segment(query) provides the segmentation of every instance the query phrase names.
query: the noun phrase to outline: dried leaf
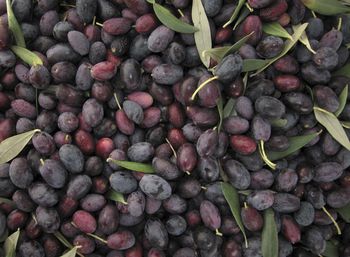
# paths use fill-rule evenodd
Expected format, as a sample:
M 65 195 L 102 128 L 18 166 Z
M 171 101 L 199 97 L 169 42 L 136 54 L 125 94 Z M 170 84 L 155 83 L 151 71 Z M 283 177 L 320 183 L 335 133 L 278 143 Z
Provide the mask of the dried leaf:
M 218 131 L 219 133 L 221 130 L 223 118 L 223 101 L 221 97 L 217 99 L 216 104 L 217 102 L 217 107 L 219 115 Z
M 262 233 L 262 256 L 265 257 L 278 257 L 278 233 L 276 223 L 275 224 L 274 212 L 271 208 L 264 210 L 264 225 Z
M 343 66 L 343 67 L 336 71 L 331 75 L 335 76 L 345 76 L 350 77 L 350 63 L 347 64 Z
M 196 45 L 198 53 L 201 53 L 204 51 L 212 48 L 212 44 L 210 27 L 209 22 L 207 17 L 203 6 L 201 0 L 193 0 L 192 9 L 192 18 L 194 25 L 200 30 L 196 32 L 195 31 L 194 36 Z M 205 67 L 209 68 L 210 62 L 210 57 L 208 56 L 204 56 L 201 54 L 200 55 L 201 60 Z
M 223 26 L 223 28 L 227 27 L 230 24 L 237 18 L 241 9 L 244 5 L 246 1 L 247 0 L 239 0 L 237 5 L 232 15 L 229 20 L 229 21 L 226 22 Z
M 223 117 L 224 119 L 231 116 L 233 112 L 235 112 L 234 108 L 235 104 L 235 99 L 231 98 L 227 101 L 227 102 L 224 108 L 223 113 Z
M 330 241 L 326 241 L 326 247 L 325 251 L 322 254 L 322 256 L 327 257 L 339 257 L 339 251 L 337 246 L 335 245 Z
M 205 57 L 210 57 L 216 61 L 219 62 L 227 55 L 232 53 L 238 51 L 241 47 L 249 38 L 254 32 L 253 32 L 248 35 L 244 37 L 231 46 L 227 46 L 219 47 L 214 48 L 203 51 L 202 54 Z
M 315 12 L 324 15 L 329 15 L 331 16 L 344 13 L 350 12 L 350 8 L 339 1 L 337 0 L 301 0 L 301 1 L 306 7 Z
M 107 160 L 108 163 L 110 161 L 126 169 L 139 172 L 146 173 L 153 173 L 155 172 L 152 166 L 153 165 L 148 164 L 133 162 L 128 161 L 116 160 L 109 158 Z
M 258 70 L 262 68 L 269 63 L 269 60 L 257 59 L 244 59 L 243 62 L 243 67 L 242 72 L 248 72 Z
M 65 253 L 66 254 L 61 255 L 61 257 L 75 257 L 77 254 L 78 247 L 73 247 L 72 249 Z
M 31 139 L 34 135 L 36 133 L 40 131 L 39 129 L 35 129 L 30 131 L 13 136 L 6 139 L 0 143 L 0 164 L 6 163 L 16 157 L 23 149 Z
M 123 194 L 112 189 L 111 188 L 107 194 L 107 197 L 112 200 L 118 202 L 125 204 L 127 204 L 127 202 L 126 202 L 124 197 Z
M 6 4 L 8 20 L 8 25 L 14 37 L 15 41 L 18 46 L 23 47 L 25 48 L 26 46 L 23 34 L 20 26 L 16 18 L 12 9 L 11 2 L 11 0 L 6 0 Z
M 263 24 L 263 31 L 267 34 L 268 34 L 284 38 L 287 38 L 292 40 L 292 36 L 288 33 L 288 31 L 283 28 L 280 24 L 281 23 L 275 22 L 269 22 L 271 23 L 267 23 Z
M 236 222 L 240 229 L 243 235 L 245 240 L 245 244 L 246 248 L 248 248 L 248 244 L 244 228 L 241 217 L 241 209 L 239 201 L 239 196 L 237 190 L 230 184 L 226 182 L 221 182 L 221 188 L 225 198 L 230 207 L 230 209 Z
M 338 110 L 334 113 L 337 118 L 343 111 L 345 107 L 347 101 L 348 93 L 348 85 L 346 85 L 339 96 L 339 104 L 340 102 Z
M 43 63 L 39 56 L 25 48 L 18 46 L 11 46 L 11 50 L 21 59 L 26 63 L 31 66 L 39 65 L 43 65 Z
M 19 238 L 20 232 L 19 228 L 18 230 L 9 236 L 6 240 L 4 244 L 5 256 L 8 257 L 15 257 L 16 255 L 16 251 L 17 243 Z
M 303 147 L 320 134 L 318 133 L 313 133 L 313 134 L 298 136 L 288 138 L 289 144 L 289 146 L 287 150 L 279 152 L 271 151 L 267 151 L 267 155 L 270 160 L 273 161 L 284 158 L 285 157 L 295 152 Z
M 344 207 L 336 209 L 336 210 L 345 222 L 350 223 L 350 204 L 349 204 Z
M 342 145 L 348 150 L 350 150 L 350 142 L 345 131 L 340 122 L 334 114 L 327 111 L 318 107 L 314 107 L 314 113 L 317 120 L 321 125 L 323 125 L 335 140 Z
M 157 17 L 164 25 L 173 30 L 180 33 L 193 33 L 199 30 L 195 27 L 179 19 L 172 14 L 168 9 L 157 3 L 153 0 L 153 1 L 148 0 L 152 5 L 153 3 L 153 9 Z

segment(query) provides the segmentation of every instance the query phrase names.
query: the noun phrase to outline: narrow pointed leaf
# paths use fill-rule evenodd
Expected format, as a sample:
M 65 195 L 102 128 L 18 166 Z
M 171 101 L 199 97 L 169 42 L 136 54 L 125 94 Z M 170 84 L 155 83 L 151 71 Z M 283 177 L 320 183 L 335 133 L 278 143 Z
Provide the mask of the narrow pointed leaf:
M 125 204 L 127 204 L 127 202 L 126 202 L 124 197 L 123 194 L 112 189 L 110 189 L 107 195 L 108 198 L 114 201 L 119 202 Z
M 54 234 L 55 237 L 65 246 L 69 249 L 72 249 L 74 246 L 60 233 L 62 232 L 56 231 Z
M 39 65 L 43 65 L 43 63 L 41 59 L 34 53 L 25 48 L 18 46 L 11 46 L 11 50 L 23 61 L 29 65 L 32 66 Z
M 285 29 L 277 22 L 269 22 L 271 23 L 267 23 L 263 24 L 263 31 L 267 34 L 268 34 L 284 38 L 287 38 L 292 40 L 292 36 L 288 33 L 286 29 Z
M 20 26 L 16 18 L 12 9 L 11 2 L 11 0 L 6 0 L 6 4 L 8 20 L 8 25 L 14 37 L 15 41 L 17 45 L 25 48 L 26 46 L 23 34 Z
M 350 129 L 350 122 L 346 121 L 340 121 L 341 124 L 344 128 L 349 129 Z
M 219 115 L 218 131 L 220 132 L 221 130 L 223 118 L 223 101 L 221 97 L 218 100 L 217 98 L 216 104 L 217 102 L 217 107 Z
M 237 5 L 232 15 L 228 21 L 223 25 L 223 28 L 227 27 L 230 24 L 237 18 L 239 14 L 241 9 L 244 5 L 246 1 L 247 0 L 239 0 Z
M 350 77 L 350 63 L 347 64 L 343 66 L 343 67 L 336 71 L 331 75 L 335 76 L 345 76 Z
M 327 257 L 339 257 L 339 251 L 337 246 L 335 245 L 330 241 L 326 241 L 326 247 L 325 251 L 322 254 L 322 256 Z
M 241 11 L 233 28 L 233 30 L 235 30 L 239 24 L 243 23 L 242 22 L 250 13 L 249 9 L 245 6 L 244 6 Z
M 337 118 L 343 111 L 345 107 L 347 101 L 348 93 L 348 85 L 346 85 L 342 91 L 339 97 L 339 104 L 340 102 L 338 110 L 334 113 Z
M 202 54 L 205 57 L 209 56 L 210 57 L 216 61 L 219 62 L 227 55 L 235 52 L 239 50 L 242 46 L 249 38 L 254 32 L 253 32 L 248 35 L 244 37 L 231 46 L 227 46 L 219 47 L 214 48 L 203 51 Z
M 345 222 L 350 223 L 350 204 L 349 204 L 344 207 L 336 209 L 336 210 Z
M 241 209 L 239 201 L 239 196 L 237 190 L 230 184 L 226 182 L 221 182 L 221 188 L 225 198 L 230 207 L 230 209 L 236 222 L 240 229 L 245 239 L 246 248 L 248 245 L 244 227 L 242 222 L 241 215 Z
M 278 233 L 276 223 L 275 224 L 274 211 L 270 208 L 264 211 L 264 225 L 262 233 L 262 256 L 265 257 L 278 257 Z
M 16 157 L 23 149 L 31 139 L 35 133 L 39 132 L 41 130 L 35 129 L 30 131 L 13 136 L 6 139 L 0 143 L 0 164 L 6 163 Z
M 74 257 L 78 254 L 77 253 L 78 248 L 77 247 L 73 247 L 72 249 L 65 253 L 66 254 L 61 255 L 61 257 Z
M 180 33 L 193 33 L 199 30 L 195 27 L 179 19 L 172 14 L 168 9 L 157 3 L 153 2 L 153 9 L 157 17 L 164 25 L 173 30 Z
M 20 233 L 20 232 L 19 228 L 18 230 L 9 236 L 6 240 L 4 244 L 5 256 L 8 257 L 15 257 L 16 255 L 16 249 Z
M 267 155 L 269 159 L 269 160 L 273 161 L 284 158 L 300 149 L 310 142 L 316 137 L 317 137 L 319 133 L 313 133 L 313 134 L 298 136 L 288 138 L 289 142 L 289 148 L 284 151 L 279 152 L 271 151 L 267 151 Z
M 194 26 L 198 28 L 200 30 L 196 32 L 195 31 L 194 36 L 196 45 L 198 53 L 200 53 L 200 56 L 201 60 L 205 67 L 209 68 L 210 62 L 210 57 L 208 56 L 203 56 L 201 53 L 206 50 L 212 48 L 212 44 L 210 27 L 209 22 L 207 17 L 201 0 L 193 0 L 192 7 L 192 18 Z
M 270 121 L 270 124 L 274 127 L 284 127 L 288 122 L 288 120 L 286 119 L 281 118 L 279 119 L 274 119 Z
M 234 109 L 235 103 L 235 99 L 231 98 L 227 101 L 227 102 L 224 108 L 223 113 L 223 117 L 224 119 L 232 115 L 232 114 L 235 110 Z
M 244 59 L 243 62 L 243 67 L 242 72 L 247 72 L 254 71 L 258 70 L 262 68 L 269 63 L 269 60 L 259 59 Z
M 314 107 L 314 113 L 317 120 L 320 124 L 324 126 L 334 139 L 348 150 L 350 150 L 350 142 L 345 131 L 340 122 L 334 114 L 322 109 L 318 107 Z
M 301 0 L 304 5 L 309 9 L 317 13 L 324 15 L 329 15 L 331 16 L 348 12 L 350 12 L 350 7 L 347 6 L 341 3 L 340 1 L 336 0 Z
M 155 172 L 152 166 L 153 165 L 148 164 L 133 162 L 127 161 L 115 160 L 110 158 L 106 161 L 109 162 L 110 161 L 126 169 L 139 172 L 146 173 L 153 173 Z
M 308 23 L 306 23 L 299 25 L 295 26 L 294 35 L 293 33 L 292 38 L 291 40 L 287 39 L 285 43 L 285 46 L 282 52 L 277 56 L 271 59 L 268 59 L 268 61 L 266 65 L 265 65 L 256 72 L 255 74 L 257 74 L 263 71 L 277 60 L 279 59 L 288 53 L 298 41 L 306 29 L 308 25 Z
M 316 53 L 312 48 L 310 44 L 309 40 L 305 31 L 304 31 L 299 39 L 300 42 L 305 45 L 305 46 L 308 50 L 314 54 Z M 296 29 L 295 25 L 294 27 L 293 25 L 293 31 L 297 30 Z

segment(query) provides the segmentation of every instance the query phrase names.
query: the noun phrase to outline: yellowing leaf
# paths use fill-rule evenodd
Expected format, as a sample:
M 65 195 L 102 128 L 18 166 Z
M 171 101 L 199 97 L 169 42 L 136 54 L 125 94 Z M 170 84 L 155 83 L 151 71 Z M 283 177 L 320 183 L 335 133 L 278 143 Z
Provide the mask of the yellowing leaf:
M 230 17 L 229 21 L 226 22 L 223 26 L 223 28 L 227 27 L 230 24 L 236 19 L 239 14 L 239 13 L 241 9 L 244 5 L 246 1 L 247 0 L 239 0 L 237 5 L 231 17 Z
M 268 34 L 280 37 L 287 38 L 292 40 L 292 36 L 277 22 L 269 22 L 271 23 L 267 23 L 263 24 L 263 31 L 267 34 Z
M 154 1 L 147 1 L 153 4 L 153 9 L 157 17 L 164 25 L 173 30 L 180 33 L 193 33 L 199 30 L 195 27 L 181 20 L 176 17 L 166 8 L 159 4 Z
M 209 68 L 210 62 L 210 57 L 208 56 L 203 56 L 201 53 L 206 50 L 212 48 L 212 44 L 210 27 L 209 22 L 207 17 L 203 6 L 201 0 L 193 0 L 192 7 L 192 19 L 195 27 L 196 27 L 200 30 L 196 32 L 195 31 L 194 36 L 196 45 L 198 53 L 200 53 L 200 57 L 203 64 L 208 68 Z
M 274 216 L 274 212 L 271 208 L 264 210 L 264 225 L 262 233 L 262 256 L 265 257 L 278 257 L 278 233 L 276 224 Z
M 346 85 L 342 91 L 339 97 L 339 104 L 340 102 L 338 110 L 334 113 L 337 118 L 340 115 L 344 109 L 347 102 L 348 92 L 348 85 Z
M 112 189 L 111 188 L 107 194 L 107 197 L 112 200 L 118 202 L 125 204 L 127 204 L 127 202 L 126 202 L 124 197 L 123 194 Z
M 318 107 L 314 107 L 314 113 L 317 120 L 320 124 L 324 126 L 334 139 L 348 150 L 350 150 L 350 142 L 340 122 L 334 114 L 327 111 Z
M 324 15 L 329 15 L 331 16 L 344 13 L 350 12 L 350 8 L 339 1 L 337 0 L 301 0 L 301 1 L 306 7 L 315 12 Z
M 36 133 L 40 131 L 39 129 L 35 129 L 30 131 L 13 136 L 6 139 L 0 143 L 0 164 L 6 163 L 16 157 L 23 149 L 31 139 L 34 135 Z
M 110 161 L 126 169 L 139 172 L 146 173 L 153 173 L 155 172 L 152 166 L 153 165 L 148 164 L 133 162 L 128 161 L 116 160 L 109 158 L 107 160 L 108 163 Z
M 8 257 L 15 257 L 16 255 L 16 249 L 20 233 L 20 232 L 19 228 L 18 230 L 9 236 L 6 240 L 4 244 L 5 256 Z
M 31 66 L 39 65 L 43 65 L 43 63 L 39 56 L 25 48 L 18 46 L 11 46 L 11 50 L 21 59 L 26 63 Z
M 11 4 L 11 0 L 6 0 L 6 4 L 8 19 L 8 25 L 15 39 L 15 41 L 17 45 L 25 48 L 26 46 L 23 34 L 20 26 L 13 12 Z

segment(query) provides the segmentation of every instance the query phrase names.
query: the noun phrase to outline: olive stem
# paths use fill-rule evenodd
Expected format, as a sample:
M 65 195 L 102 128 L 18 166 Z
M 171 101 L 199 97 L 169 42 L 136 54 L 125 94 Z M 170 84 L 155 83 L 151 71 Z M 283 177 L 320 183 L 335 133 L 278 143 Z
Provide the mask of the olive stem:
M 264 148 L 264 141 L 262 140 L 260 140 L 258 144 L 259 152 L 261 156 L 264 161 L 271 169 L 275 170 L 276 168 L 276 164 L 270 161 L 267 156 Z
M 246 2 L 245 4 L 247 8 L 250 12 L 254 12 L 254 9 Z
M 311 11 L 313 17 L 316 18 L 317 18 L 317 16 L 315 12 L 313 11 Z
M 38 222 L 36 218 L 34 213 L 31 213 L 32 218 L 37 226 Z
M 205 86 L 211 82 L 218 79 L 218 76 L 213 76 L 215 77 L 210 78 L 202 83 L 195 91 L 192 95 L 191 98 L 192 101 L 193 99 L 194 101 L 195 97 L 200 90 Z
M 184 18 L 184 15 L 182 11 L 180 10 L 182 9 L 177 9 L 177 10 L 182 18 L 183 16 Z
M 246 202 L 244 202 L 244 207 L 245 209 L 249 207 L 248 206 Z
M 337 30 L 340 31 L 342 26 L 342 17 L 340 17 L 338 23 Z
M 98 236 L 91 233 L 88 233 L 86 234 L 96 239 L 105 244 L 107 244 L 107 241 L 103 239 Z
M 204 190 L 207 190 L 207 188 L 203 186 L 200 187 Z
M 45 162 L 44 161 L 41 157 L 40 159 L 40 164 L 43 166 Z
M 331 220 L 334 224 L 334 225 L 336 228 L 338 235 L 341 235 L 341 230 L 338 224 L 333 217 L 323 205 L 322 209 L 325 213 Z
M 165 139 L 167 143 L 168 143 L 172 151 L 174 156 L 177 158 L 177 154 L 174 148 L 168 139 L 167 138 Z
M 119 101 L 116 93 L 113 94 L 115 100 L 117 104 L 119 109 L 122 110 L 122 108 Z
M 96 16 L 94 16 L 92 24 L 94 26 L 96 23 Z
M 223 235 L 218 229 L 214 230 L 216 231 L 216 235 L 220 236 L 224 236 Z
M 95 22 L 95 24 L 101 27 L 103 27 L 103 24 L 98 22 Z

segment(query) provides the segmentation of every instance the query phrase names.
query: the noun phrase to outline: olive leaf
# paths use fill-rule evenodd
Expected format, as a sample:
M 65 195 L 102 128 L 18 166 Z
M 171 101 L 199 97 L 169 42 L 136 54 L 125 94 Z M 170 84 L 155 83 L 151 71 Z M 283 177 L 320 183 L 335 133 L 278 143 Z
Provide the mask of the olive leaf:
M 54 231 L 54 236 L 65 246 L 69 249 L 72 249 L 74 246 L 60 233 L 62 232 L 57 231 L 55 233 Z
M 221 188 L 225 198 L 230 207 L 230 209 L 236 222 L 240 229 L 244 237 L 245 243 L 246 248 L 248 248 L 248 243 L 244 227 L 242 221 L 240 212 L 241 212 L 240 208 L 239 197 L 237 190 L 230 184 L 226 182 L 221 182 Z
M 31 66 L 42 65 L 43 65 L 43 63 L 39 56 L 25 48 L 18 46 L 11 46 L 11 50 L 21 59 L 26 63 Z
M 16 204 L 11 200 L 6 198 L 0 197 L 0 204 L 3 203 L 5 203 L 13 206 Z
M 216 61 L 219 62 L 227 55 L 234 52 L 238 51 L 242 46 L 249 38 L 254 32 L 251 32 L 250 34 L 244 37 L 231 46 L 215 47 L 217 48 L 208 49 L 202 52 L 202 55 L 205 57 L 210 57 Z
M 322 256 L 327 257 L 339 257 L 339 252 L 338 248 L 335 244 L 330 241 L 326 241 L 326 247 L 323 253 L 322 252 Z
M 337 0 L 301 0 L 302 3 L 309 9 L 317 13 L 324 15 L 329 15 L 331 16 L 348 12 L 350 12 L 350 7 L 349 7 L 345 5 L 341 2 Z
M 316 106 L 317 107 L 313 107 L 315 116 L 318 122 L 326 128 L 329 133 L 330 134 L 331 134 L 334 139 L 348 150 L 350 150 L 350 142 L 345 131 L 340 122 L 334 114 Z
M 269 63 L 269 60 L 259 59 L 244 59 L 243 61 L 243 65 L 242 72 L 248 72 L 258 70 L 262 68 Z
M 74 247 L 64 254 L 60 256 L 62 257 L 75 257 L 77 254 L 78 247 L 74 246 L 76 247 Z
M 334 113 L 337 118 L 343 111 L 345 107 L 347 101 L 348 93 L 348 85 L 346 85 L 339 96 L 339 103 L 340 103 L 337 111 Z
M 274 216 L 274 212 L 271 208 L 264 210 L 264 226 L 262 232 L 262 242 L 261 246 L 262 254 L 263 257 L 278 257 L 278 233 L 276 224 Z
M 155 172 L 152 166 L 153 165 L 148 164 L 133 162 L 128 161 L 116 160 L 108 157 L 107 162 L 111 162 L 110 161 L 126 169 L 139 172 L 146 173 L 153 173 Z
M 176 17 L 166 8 L 159 4 L 154 1 L 148 0 L 148 2 L 152 4 L 154 12 L 159 20 L 166 26 L 171 29 L 177 32 L 182 33 L 193 33 L 199 30 L 195 27 L 181 20 Z
M 127 204 L 127 202 L 126 202 L 124 197 L 123 194 L 112 189 L 110 189 L 107 194 L 107 197 L 112 200 L 118 202 L 125 204 Z
M 219 115 L 218 131 L 219 133 L 221 130 L 223 118 L 223 101 L 221 97 L 217 99 L 216 104 L 217 102 L 217 107 Z
M 345 222 L 350 223 L 350 204 L 346 205 L 346 206 L 341 208 L 337 208 L 336 210 Z
M 267 151 L 267 155 L 269 159 L 269 160 L 273 161 L 284 158 L 300 149 L 310 142 L 316 137 L 320 134 L 318 133 L 314 133 L 312 134 L 299 136 L 291 137 L 288 138 L 289 144 L 289 148 L 284 151 L 279 152 L 275 151 Z
M 271 59 L 267 59 L 268 61 L 266 65 L 265 65 L 256 72 L 255 75 L 263 71 L 277 60 L 279 59 L 288 53 L 298 41 L 306 29 L 308 25 L 308 23 L 306 23 L 299 25 L 295 26 L 295 29 L 291 39 L 287 39 L 283 50 L 279 55 Z
M 36 133 L 41 131 L 39 129 L 35 129 L 30 131 L 13 136 L 6 139 L 0 143 L 0 164 L 6 163 L 16 157 L 23 149 L 31 139 L 34 135 Z
M 264 23 L 262 29 L 263 27 L 263 31 L 267 34 L 276 36 L 284 38 L 287 38 L 292 40 L 292 36 L 288 33 L 288 31 L 281 26 L 280 23 L 276 22 L 272 22 L 268 23 Z
M 305 31 L 304 31 L 299 39 L 300 42 L 305 45 L 305 46 L 308 50 L 314 54 L 317 52 L 313 50 L 310 44 L 309 40 Z M 296 29 L 296 26 L 293 26 L 293 31 L 297 30 Z
M 334 74 L 331 75 L 336 76 L 345 76 L 350 77 L 350 63 L 348 63 L 338 70 L 332 73 Z
M 223 119 L 230 117 L 233 114 L 235 114 L 235 110 L 234 108 L 235 104 L 235 100 L 234 98 L 230 98 L 227 102 L 223 110 Z
M 4 244 L 5 256 L 8 257 L 15 257 L 16 255 L 16 251 L 17 243 L 19 238 L 20 232 L 19 228 L 18 230 L 9 236 L 6 240 Z
M 271 126 L 276 127 L 282 127 L 287 126 L 285 125 L 289 122 L 288 121 L 287 119 L 280 118 L 278 119 L 274 119 L 270 120 L 270 122 Z
M 233 13 L 230 18 L 223 26 L 223 28 L 227 27 L 230 24 L 236 19 L 239 14 L 239 13 L 241 9 L 244 5 L 246 1 L 247 0 L 239 0 L 237 5 L 236 8 L 235 8 Z
M 196 45 L 198 53 L 202 53 L 204 51 L 212 48 L 212 44 L 210 27 L 209 22 L 207 17 L 201 0 L 193 0 L 192 9 L 192 18 L 194 25 L 200 30 L 196 32 L 195 31 L 194 36 Z M 204 56 L 200 54 L 200 58 L 205 67 L 209 68 L 210 64 L 210 57 L 208 56 Z
M 11 0 L 6 0 L 6 4 L 8 20 L 8 25 L 14 37 L 15 41 L 17 45 L 25 48 L 26 46 L 23 34 L 20 26 L 16 18 L 12 9 L 11 2 Z
M 241 9 L 243 10 L 239 13 L 241 14 L 239 15 L 235 24 L 233 27 L 233 30 L 235 30 L 239 24 L 241 24 L 244 19 L 250 14 L 250 10 L 245 6 Z

